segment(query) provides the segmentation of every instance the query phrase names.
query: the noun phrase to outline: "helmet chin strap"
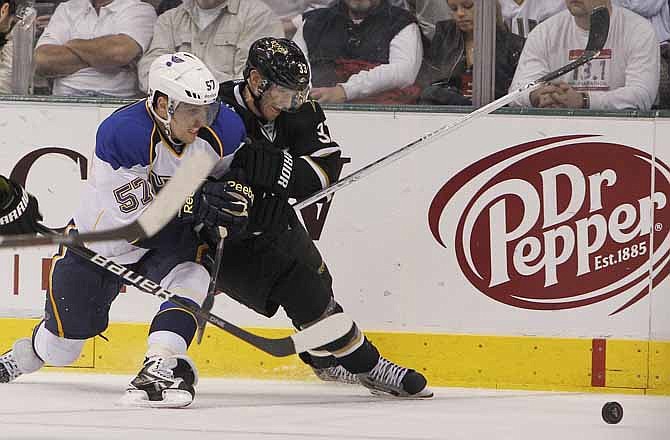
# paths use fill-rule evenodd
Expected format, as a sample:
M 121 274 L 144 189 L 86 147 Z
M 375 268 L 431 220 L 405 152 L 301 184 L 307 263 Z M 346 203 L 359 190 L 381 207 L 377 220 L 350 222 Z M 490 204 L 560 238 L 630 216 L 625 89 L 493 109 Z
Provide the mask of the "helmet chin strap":
M 175 110 L 179 102 L 169 97 L 168 96 L 167 118 L 162 118 L 155 110 L 153 105 L 150 106 L 151 111 L 154 116 L 162 125 L 163 133 L 173 145 L 182 145 L 183 142 L 176 140 L 172 137 L 170 123 Z

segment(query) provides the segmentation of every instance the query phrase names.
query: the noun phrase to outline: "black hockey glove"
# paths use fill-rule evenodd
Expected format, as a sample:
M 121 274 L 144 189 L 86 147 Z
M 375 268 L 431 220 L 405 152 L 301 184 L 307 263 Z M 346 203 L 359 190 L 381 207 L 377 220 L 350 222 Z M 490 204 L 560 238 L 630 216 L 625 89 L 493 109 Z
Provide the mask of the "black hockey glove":
M 241 168 L 244 170 L 249 182 L 252 186 L 257 187 L 282 197 L 288 199 L 291 192 L 291 187 L 293 183 L 293 170 L 294 160 L 290 153 L 281 150 L 269 143 L 261 141 L 243 145 L 235 154 L 231 167 L 236 168 Z
M 249 232 L 262 232 L 272 234 L 284 233 L 288 228 L 292 208 L 286 199 L 267 193 L 265 193 L 258 196 L 250 212 L 249 224 L 248 228 Z
M 37 233 L 36 227 L 37 223 L 43 219 L 39 211 L 38 203 L 36 198 L 27 192 L 18 184 L 0 175 L 0 235 L 33 234 Z
M 191 197 L 184 204 L 178 216 L 187 221 L 192 221 L 197 231 L 203 228 L 210 229 L 215 229 L 219 227 L 225 227 L 228 232 L 228 237 L 233 237 L 246 231 L 249 215 L 249 211 L 253 205 L 254 197 L 252 189 L 247 183 L 241 170 L 233 170 L 218 180 L 210 179 Z

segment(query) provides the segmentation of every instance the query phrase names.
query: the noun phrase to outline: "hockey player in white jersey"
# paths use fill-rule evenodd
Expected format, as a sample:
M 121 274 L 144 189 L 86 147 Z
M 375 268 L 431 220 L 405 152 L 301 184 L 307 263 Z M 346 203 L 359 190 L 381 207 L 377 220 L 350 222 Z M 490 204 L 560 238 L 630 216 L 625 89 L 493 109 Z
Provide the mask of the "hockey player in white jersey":
M 118 110 L 102 122 L 98 129 L 90 176 L 82 196 L 83 204 L 76 212 L 68 229 L 70 234 L 115 228 L 135 221 L 151 203 L 155 195 L 180 165 L 192 154 L 203 151 L 219 161 L 213 172 L 217 180 L 208 180 L 184 205 L 179 215 L 154 237 L 140 241 L 115 241 L 90 244 L 94 251 L 154 280 L 180 297 L 199 306 L 206 297 L 210 277 L 208 271 L 196 260 L 201 242 L 196 231 L 226 229 L 230 238 L 245 230 L 253 195 L 240 171 L 228 171 L 230 160 L 247 134 L 238 114 L 218 102 L 219 84 L 207 68 L 196 56 L 182 52 L 159 57 L 152 65 L 149 76 L 150 97 Z M 9 382 L 24 374 L 36 371 L 46 363 L 55 366 L 69 365 L 77 359 L 86 340 L 101 333 L 107 328 L 110 307 L 122 286 L 122 279 L 69 252 L 65 246 L 53 259 L 44 319 L 34 330 L 32 338 L 18 339 L 11 350 L 0 357 L 0 382 Z M 190 404 L 194 397 L 197 372 L 186 351 L 195 333 L 196 321 L 192 314 L 167 301 L 153 319 L 148 340 L 148 352 L 140 372 L 132 381 L 124 398 L 124 402 L 141 406 L 181 407 Z M 13 227 L 19 232 L 28 232 L 35 221 L 36 203 L 23 227 Z M 16 187 L 4 192 L 16 199 Z

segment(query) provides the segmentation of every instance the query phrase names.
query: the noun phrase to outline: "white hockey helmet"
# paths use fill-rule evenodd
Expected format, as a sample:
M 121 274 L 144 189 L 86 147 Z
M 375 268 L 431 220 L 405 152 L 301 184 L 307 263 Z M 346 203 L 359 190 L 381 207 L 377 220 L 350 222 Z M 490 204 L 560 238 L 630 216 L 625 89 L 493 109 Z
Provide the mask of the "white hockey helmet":
M 155 117 L 162 122 L 169 137 L 170 133 L 170 122 L 179 104 L 183 103 L 198 106 L 207 106 L 207 125 L 211 124 L 218 113 L 219 104 L 218 99 L 219 83 L 208 68 L 199 58 L 187 52 L 178 52 L 160 56 L 152 63 L 149 71 L 148 84 L 150 107 Z M 156 93 L 166 94 L 168 101 L 168 112 L 167 119 L 162 118 L 155 113 Z

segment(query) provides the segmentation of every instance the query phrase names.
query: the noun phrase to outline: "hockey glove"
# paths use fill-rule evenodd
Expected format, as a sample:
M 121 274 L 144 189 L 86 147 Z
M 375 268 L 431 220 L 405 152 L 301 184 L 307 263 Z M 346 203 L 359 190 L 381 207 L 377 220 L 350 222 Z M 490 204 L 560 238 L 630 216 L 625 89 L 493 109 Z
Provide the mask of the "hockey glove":
M 293 170 L 294 160 L 290 153 L 281 150 L 270 143 L 261 141 L 244 145 L 236 152 L 231 167 L 243 169 L 251 185 L 272 193 L 282 197 L 287 200 L 291 192 L 291 187 L 293 183 Z
M 37 223 L 43 219 L 39 211 L 38 203 L 36 198 L 24 190 L 19 184 L 0 175 L 0 235 L 33 234 L 37 233 L 36 227 Z
M 210 179 L 191 197 L 186 201 L 179 215 L 184 221 L 192 221 L 196 230 L 223 227 L 227 229 L 229 237 L 239 235 L 247 229 L 249 210 L 253 204 L 254 196 L 251 187 L 245 183 L 242 170 L 233 170 L 219 180 Z
M 288 229 L 289 219 L 292 209 L 288 201 L 280 197 L 268 193 L 264 193 L 257 198 L 250 212 L 249 225 L 248 230 L 251 232 L 262 232 L 272 234 L 276 234 L 284 232 Z

